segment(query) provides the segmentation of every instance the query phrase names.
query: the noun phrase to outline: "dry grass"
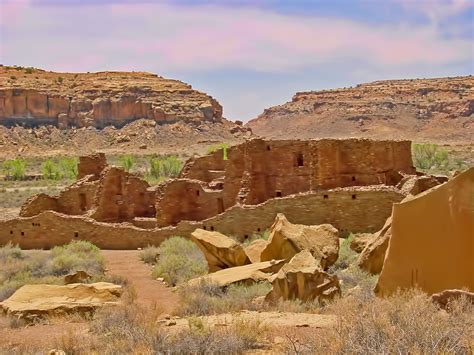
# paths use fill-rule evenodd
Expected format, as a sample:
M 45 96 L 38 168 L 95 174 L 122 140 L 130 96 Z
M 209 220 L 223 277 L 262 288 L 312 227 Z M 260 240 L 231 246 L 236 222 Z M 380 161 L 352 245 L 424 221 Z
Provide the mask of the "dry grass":
M 155 265 L 157 263 L 159 255 L 160 255 L 160 248 L 155 246 L 151 246 L 149 245 L 142 250 L 139 255 L 141 260 L 146 263 L 149 264 Z
M 104 262 L 100 253 L 99 249 L 89 242 L 79 241 L 75 241 L 67 245 L 53 248 L 51 252 L 35 251 L 24 252 L 19 247 L 9 244 L 0 248 L 0 301 L 7 298 L 23 285 L 44 283 L 49 284 L 63 284 L 63 276 L 71 272 L 82 270 L 89 272 L 95 276 L 94 280 L 100 279 L 103 275 Z
M 428 296 L 417 290 L 414 290 L 385 299 L 373 298 L 369 303 L 357 294 L 337 300 L 325 309 L 325 313 L 337 315 L 339 320 L 337 327 L 333 329 L 321 330 L 316 333 L 296 334 L 287 334 L 287 353 L 329 353 L 342 354 L 393 353 L 406 354 L 469 353 L 473 351 L 471 337 L 474 331 L 474 307 L 465 299 L 458 300 L 451 303 L 449 312 L 441 311 L 436 304 L 431 302 Z

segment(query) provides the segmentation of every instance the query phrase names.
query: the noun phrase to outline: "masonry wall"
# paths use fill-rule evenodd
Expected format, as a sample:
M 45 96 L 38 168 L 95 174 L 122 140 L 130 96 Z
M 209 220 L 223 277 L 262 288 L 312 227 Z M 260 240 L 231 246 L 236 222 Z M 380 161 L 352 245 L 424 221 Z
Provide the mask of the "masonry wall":
M 284 213 L 290 222 L 310 225 L 315 224 L 330 223 L 343 232 L 373 232 L 380 229 L 391 212 L 392 204 L 400 201 L 405 196 L 391 188 L 386 187 L 377 189 L 367 188 L 362 191 L 343 189 L 295 195 L 284 198 L 277 198 L 258 205 L 250 206 L 235 206 L 216 216 L 200 222 L 181 222 L 174 226 L 146 229 L 146 225 L 151 225 L 150 221 L 141 224 L 142 228 L 124 224 L 98 222 L 86 216 L 70 216 L 52 212 L 44 212 L 34 217 L 18 218 L 11 220 L 0 222 L 0 245 L 4 245 L 10 241 L 25 249 L 38 248 L 47 248 L 68 243 L 72 240 L 87 240 L 104 249 L 133 249 L 150 245 L 157 245 L 167 237 L 177 235 L 187 237 L 197 228 L 204 228 L 208 230 L 215 230 L 240 240 L 262 231 L 270 227 L 277 213 Z

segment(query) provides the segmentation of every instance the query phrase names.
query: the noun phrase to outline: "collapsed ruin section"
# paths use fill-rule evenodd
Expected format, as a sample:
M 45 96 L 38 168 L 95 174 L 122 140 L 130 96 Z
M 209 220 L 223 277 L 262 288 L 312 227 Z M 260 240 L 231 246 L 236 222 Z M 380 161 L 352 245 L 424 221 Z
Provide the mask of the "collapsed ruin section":
M 20 217 L 0 223 L 0 245 L 11 241 L 23 248 L 46 248 L 67 243 L 74 239 L 89 240 L 102 248 L 119 249 L 131 249 L 152 244 L 157 245 L 165 238 L 175 235 L 187 237 L 197 228 L 217 231 L 241 240 L 268 229 L 278 213 L 284 213 L 292 223 L 308 225 L 331 224 L 344 235 L 350 232 L 374 232 L 380 229 L 391 212 L 393 203 L 401 201 L 409 191 L 404 184 L 418 178 L 412 164 L 409 141 L 378 141 L 354 139 L 341 140 L 329 139 L 314 141 L 269 141 L 254 139 L 243 144 L 188 160 L 178 179 L 169 180 L 156 186 L 151 186 L 141 178 L 116 167 L 106 167 L 104 155 L 81 157 L 79 167 L 79 180 L 56 196 L 39 195 L 27 201 L 22 208 Z

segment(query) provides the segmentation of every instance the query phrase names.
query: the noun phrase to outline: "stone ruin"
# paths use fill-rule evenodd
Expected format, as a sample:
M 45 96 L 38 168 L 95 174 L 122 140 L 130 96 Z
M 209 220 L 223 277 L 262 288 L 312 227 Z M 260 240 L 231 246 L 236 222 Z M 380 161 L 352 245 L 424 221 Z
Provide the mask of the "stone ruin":
M 327 139 L 303 141 L 254 139 L 228 149 L 225 158 L 222 149 L 208 155 L 188 160 L 178 177 L 152 187 L 143 179 L 120 168 L 107 165 L 105 156 L 101 153 L 80 158 L 78 180 L 55 196 L 40 194 L 31 198 L 21 207 L 20 217 L 0 222 L 0 245 L 12 242 L 23 248 L 49 248 L 76 240 L 87 240 L 104 249 L 133 249 L 158 244 L 167 237 L 177 235 L 188 237 L 198 228 L 210 231 L 217 231 L 242 241 L 269 228 L 278 213 L 282 213 L 293 223 L 307 225 L 332 224 L 343 236 L 350 232 L 374 232 L 381 229 L 392 210 L 393 203 L 400 202 L 414 189 L 418 190 L 437 182 L 435 178 L 418 174 L 412 165 L 410 141 L 376 141 L 364 139 Z M 421 179 L 424 184 L 413 184 Z

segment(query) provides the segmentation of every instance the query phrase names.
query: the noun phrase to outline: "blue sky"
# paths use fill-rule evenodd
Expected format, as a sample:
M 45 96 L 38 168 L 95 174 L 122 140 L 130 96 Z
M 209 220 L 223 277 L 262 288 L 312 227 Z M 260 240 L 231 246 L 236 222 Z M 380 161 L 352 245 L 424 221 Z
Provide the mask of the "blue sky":
M 388 0 L 264 1 L 202 1 L 179 0 L 174 1 L 88 0 L 0 0 L 0 62 L 9 65 L 33 66 L 55 71 L 88 71 L 121 70 L 150 71 L 168 77 L 185 81 L 217 98 L 224 107 L 224 116 L 233 119 L 247 120 L 257 116 L 267 107 L 288 101 L 296 91 L 349 86 L 373 80 L 468 75 L 473 73 L 474 47 L 474 0 Z

